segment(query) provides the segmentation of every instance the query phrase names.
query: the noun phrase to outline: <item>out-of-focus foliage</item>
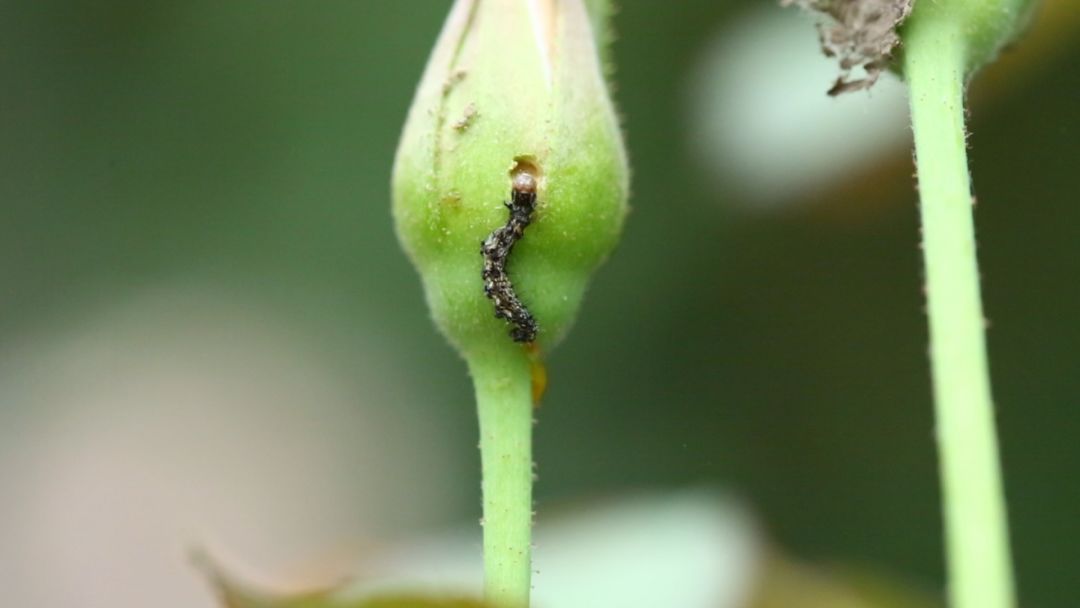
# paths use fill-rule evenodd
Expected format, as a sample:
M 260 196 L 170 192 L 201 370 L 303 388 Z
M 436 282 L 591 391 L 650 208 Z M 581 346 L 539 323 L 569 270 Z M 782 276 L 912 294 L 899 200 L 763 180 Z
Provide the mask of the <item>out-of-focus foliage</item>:
M 943 608 L 944 603 L 923 590 L 913 589 L 911 583 L 886 579 L 881 576 L 842 568 L 825 568 L 809 566 L 780 555 L 768 555 L 764 561 L 758 585 L 748 608 Z
M 537 570 L 546 575 L 533 600 L 536 606 L 563 608 L 653 608 L 661 605 L 694 608 L 940 608 L 930 594 L 910 589 L 910 585 L 852 568 L 811 566 L 764 545 L 759 527 L 742 504 L 722 495 L 700 489 L 660 495 L 630 495 L 620 500 L 581 505 L 553 518 L 542 518 L 536 534 Z M 387 548 L 384 554 L 371 556 L 354 581 L 320 592 L 301 594 L 273 594 L 253 591 L 225 577 L 220 570 L 208 569 L 227 608 L 355 608 L 388 596 L 387 590 L 412 587 L 421 595 L 479 586 L 479 567 L 467 567 L 474 554 L 475 536 L 451 533 L 442 537 L 420 539 L 414 544 Z
M 304 594 L 292 596 L 287 595 L 278 597 L 242 591 L 234 588 L 223 587 L 219 590 L 223 604 L 221 608 L 484 608 L 485 604 L 479 600 L 460 598 L 447 598 L 401 595 L 350 601 L 336 599 L 332 596 L 322 593 Z

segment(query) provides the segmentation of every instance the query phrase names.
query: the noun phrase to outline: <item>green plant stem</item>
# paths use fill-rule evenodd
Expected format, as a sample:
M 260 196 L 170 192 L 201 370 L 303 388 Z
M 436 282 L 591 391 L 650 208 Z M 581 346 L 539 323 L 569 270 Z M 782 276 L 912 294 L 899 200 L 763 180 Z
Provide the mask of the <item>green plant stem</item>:
M 480 432 L 483 503 L 483 540 L 486 601 L 499 608 L 526 608 L 529 604 L 531 571 L 532 475 L 531 437 L 533 422 L 533 409 L 529 360 L 520 347 L 514 344 L 510 350 L 468 357 L 476 394 Z
M 912 24 L 905 37 L 905 74 L 909 84 L 923 227 L 923 248 L 926 270 L 932 367 L 943 497 L 950 605 L 954 608 L 1009 608 L 1015 605 L 1009 541 L 986 352 L 973 219 L 973 205 L 965 146 L 963 97 L 966 56 L 960 23 L 946 19 L 925 19 Z

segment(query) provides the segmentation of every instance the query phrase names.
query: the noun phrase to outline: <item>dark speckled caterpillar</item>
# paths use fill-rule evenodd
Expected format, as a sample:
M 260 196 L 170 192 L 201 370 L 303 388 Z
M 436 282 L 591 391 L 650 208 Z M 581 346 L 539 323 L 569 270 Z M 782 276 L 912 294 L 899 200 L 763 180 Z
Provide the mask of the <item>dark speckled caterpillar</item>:
M 536 178 L 528 172 L 520 172 L 513 177 L 510 202 L 504 203 L 509 210 L 509 217 L 506 225 L 496 229 L 482 242 L 481 251 L 484 261 L 482 273 L 485 295 L 492 300 L 497 318 L 505 319 L 512 325 L 510 335 L 514 341 L 526 343 L 534 341 L 539 328 L 534 318 L 517 296 L 506 272 L 506 263 L 515 243 L 522 238 L 526 227 L 530 224 L 536 200 Z

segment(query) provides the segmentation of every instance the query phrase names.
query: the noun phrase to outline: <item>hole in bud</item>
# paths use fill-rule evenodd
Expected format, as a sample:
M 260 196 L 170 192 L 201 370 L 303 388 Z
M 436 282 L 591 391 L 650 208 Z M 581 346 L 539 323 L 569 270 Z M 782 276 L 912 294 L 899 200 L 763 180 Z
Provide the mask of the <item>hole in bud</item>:
M 530 156 L 520 156 L 515 158 L 515 164 L 509 173 L 512 181 L 512 189 L 519 192 L 528 193 L 536 193 L 542 173 L 534 158 Z

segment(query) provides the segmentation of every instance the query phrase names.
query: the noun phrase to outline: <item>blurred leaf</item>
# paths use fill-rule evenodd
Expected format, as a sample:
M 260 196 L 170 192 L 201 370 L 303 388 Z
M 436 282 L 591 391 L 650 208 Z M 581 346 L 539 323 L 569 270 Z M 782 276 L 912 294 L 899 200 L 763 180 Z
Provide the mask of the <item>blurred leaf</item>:
M 254 589 L 230 578 L 208 559 L 201 556 L 196 559 L 206 572 L 220 599 L 222 608 L 484 608 L 484 604 L 478 600 L 464 597 L 437 597 L 399 593 L 368 597 L 342 597 L 340 586 L 308 592 L 278 594 Z
M 324 589 L 293 593 L 276 593 L 260 590 L 231 578 L 212 557 L 198 551 L 193 558 L 195 564 L 210 581 L 221 602 L 221 608 L 484 608 L 484 604 L 477 599 L 457 596 L 438 597 L 400 592 L 362 597 L 344 591 L 346 586 L 341 584 L 329 586 Z
M 743 600 L 752 589 L 759 544 L 758 530 L 748 509 L 737 499 L 707 487 L 676 492 L 646 493 L 549 509 L 536 526 L 534 605 L 546 608 L 746 608 Z M 406 606 L 480 606 L 467 599 L 482 579 L 475 527 L 381 547 L 379 553 L 362 560 L 355 580 L 301 595 L 277 596 L 238 583 L 205 557 L 198 559 L 224 601 L 222 608 L 356 608 Z
M 250 595 L 225 597 L 223 608 L 483 608 L 483 604 L 477 600 L 462 598 L 442 598 L 401 595 L 349 600 L 339 599 L 323 594 L 274 597 L 267 596 L 255 597 Z
M 426 598 L 416 597 L 398 596 L 394 597 L 375 598 L 364 601 L 356 606 L 364 608 L 483 608 L 484 604 L 477 600 L 457 598 Z
M 748 608 L 941 608 L 943 603 L 928 593 L 922 591 L 903 581 L 899 581 L 859 569 L 818 567 L 775 555 L 764 557 L 758 584 Z

